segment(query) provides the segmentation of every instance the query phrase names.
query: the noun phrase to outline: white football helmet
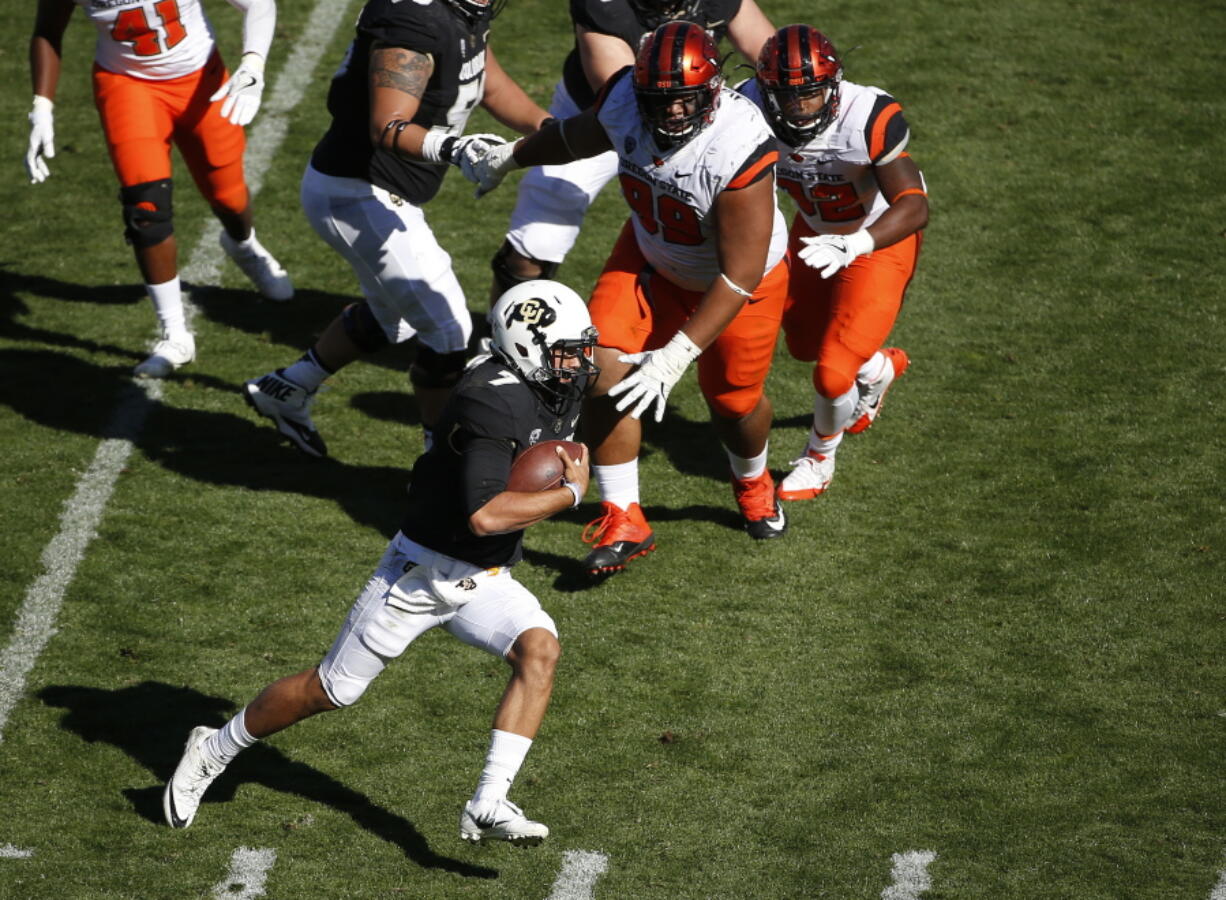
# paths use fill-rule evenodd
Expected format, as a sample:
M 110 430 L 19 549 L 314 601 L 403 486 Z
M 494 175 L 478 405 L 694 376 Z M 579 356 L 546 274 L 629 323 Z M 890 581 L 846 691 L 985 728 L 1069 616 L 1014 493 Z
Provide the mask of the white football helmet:
M 494 304 L 489 315 L 492 330 L 491 348 L 496 355 L 522 375 L 529 385 L 537 389 L 549 408 L 556 413 L 569 402 L 583 395 L 599 371 L 592 359 L 598 336 L 585 303 L 572 289 L 555 281 L 539 279 L 520 283 L 503 293 Z

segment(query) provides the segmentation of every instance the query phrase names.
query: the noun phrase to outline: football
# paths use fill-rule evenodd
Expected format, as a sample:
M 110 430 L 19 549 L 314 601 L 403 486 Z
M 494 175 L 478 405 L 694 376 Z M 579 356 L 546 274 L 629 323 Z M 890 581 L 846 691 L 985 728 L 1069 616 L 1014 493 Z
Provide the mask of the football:
M 564 469 L 562 461 L 557 454 L 556 448 L 562 447 L 571 459 L 579 458 L 582 453 L 582 445 L 571 441 L 549 440 L 531 445 L 517 455 L 513 461 L 507 483 L 507 490 L 525 492 L 538 492 L 558 487 L 562 485 Z

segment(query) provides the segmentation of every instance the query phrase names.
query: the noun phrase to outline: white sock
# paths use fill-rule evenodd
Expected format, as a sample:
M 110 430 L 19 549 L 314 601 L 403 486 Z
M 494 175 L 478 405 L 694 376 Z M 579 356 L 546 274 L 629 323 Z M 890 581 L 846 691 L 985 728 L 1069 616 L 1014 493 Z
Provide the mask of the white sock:
M 844 436 L 844 432 L 840 431 L 832 437 L 824 437 L 811 429 L 807 450 L 809 454 L 833 457 Z
M 614 504 L 626 511 L 632 504 L 640 502 L 638 471 L 638 458 L 625 463 L 603 466 L 591 465 L 591 473 L 598 486 L 603 500 Z
M 261 246 L 257 240 L 254 225 L 246 239 L 236 241 L 236 246 L 241 250 L 249 252 L 258 248 Z
M 222 765 L 227 765 L 243 750 L 255 744 L 258 739 L 249 734 L 245 726 L 245 716 L 246 706 L 219 730 L 202 744 L 202 752 L 210 761 Z
M 829 399 L 820 394 L 815 394 L 813 425 L 813 430 L 817 435 L 830 438 L 839 435 L 851 422 L 852 415 L 860 396 L 860 389 L 857 383 L 853 381 L 851 388 L 837 398 Z
M 509 732 L 493 729 L 490 745 L 477 788 L 472 798 L 474 802 L 497 801 L 505 799 L 510 787 L 520 768 L 533 742 L 530 738 Z
M 748 459 L 737 456 L 725 448 L 726 453 L 734 476 L 741 480 L 746 480 L 756 478 L 762 474 L 766 468 L 769 443 L 767 443 L 760 454 Z
M 877 351 L 862 365 L 858 371 L 856 379 L 859 383 L 867 385 L 872 383 L 880 378 L 886 364 L 886 357 L 881 351 Z
M 282 370 L 283 377 L 310 392 L 316 391 L 325 379 L 332 373 L 327 370 L 317 356 L 312 347 L 299 360 Z
M 177 276 L 168 281 L 160 284 L 147 284 L 145 287 L 152 302 L 163 334 L 172 339 L 187 335 L 187 330 L 181 292 L 180 278 Z

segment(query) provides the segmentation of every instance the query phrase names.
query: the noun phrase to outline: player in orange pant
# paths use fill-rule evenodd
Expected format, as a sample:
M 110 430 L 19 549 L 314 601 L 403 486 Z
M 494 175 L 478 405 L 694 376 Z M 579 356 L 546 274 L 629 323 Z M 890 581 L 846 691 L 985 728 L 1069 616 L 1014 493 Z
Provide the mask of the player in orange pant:
M 196 184 L 224 228 L 220 236 L 222 248 L 268 299 L 287 300 L 294 294 L 288 274 L 255 238 L 249 194 L 243 173 L 244 126 L 252 120 L 259 106 L 264 84 L 263 71 L 276 19 L 275 0 L 229 0 L 244 13 L 242 60 L 231 77 L 226 71 L 200 0 L 127 0 L 103 4 L 77 0 L 98 30 L 93 76 L 94 95 L 112 162 L 118 177 L 125 230 L 160 323 L 161 337 L 150 356 L 134 370 L 139 377 L 162 377 L 195 358 L 195 342 L 184 317 L 172 209 L 171 142 L 178 146 Z M 34 93 L 26 167 L 32 183 L 41 183 L 51 174 L 46 160 L 54 157 L 53 103 L 60 75 L 62 38 L 75 6 L 73 0 L 40 0 L 29 52 Z
M 863 431 L 876 419 L 885 393 L 910 362 L 901 348 L 883 346 L 895 322 L 914 271 L 929 211 L 923 177 L 906 150 L 910 133 L 898 101 L 880 89 L 844 81 L 842 64 L 832 43 L 811 25 L 789 25 L 774 33 L 759 54 L 756 77 L 739 88 L 765 112 L 779 143 L 778 182 L 795 200 L 798 211 L 789 236 L 789 289 L 783 324 L 788 350 L 798 360 L 814 362 L 815 411 L 806 450 L 778 487 L 780 500 L 814 499 L 828 488 L 834 473 L 835 453 L 845 434 Z

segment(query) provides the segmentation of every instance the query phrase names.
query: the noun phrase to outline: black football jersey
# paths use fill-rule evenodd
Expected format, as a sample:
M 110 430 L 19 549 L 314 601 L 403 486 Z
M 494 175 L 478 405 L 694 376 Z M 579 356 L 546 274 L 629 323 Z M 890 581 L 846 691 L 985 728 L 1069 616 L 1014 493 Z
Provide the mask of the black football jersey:
M 467 526 L 470 515 L 505 489 L 512 461 L 519 451 L 542 440 L 573 440 L 581 406 L 578 400 L 566 405 L 558 416 L 548 412 L 537 394 L 517 372 L 493 356 L 472 364 L 455 388 L 437 424 L 431 449 L 417 460 L 411 476 L 408 507 L 400 528 L 407 537 L 433 550 L 484 568 L 512 565 L 522 557 L 522 531 L 478 537 Z
M 570 11 L 573 24 L 594 32 L 618 37 L 626 43 L 632 51 L 637 51 L 641 37 L 651 30 L 650 26 L 638 19 L 635 11 L 627 0 L 570 0 Z M 695 11 L 693 21 L 712 32 L 718 42 L 726 36 L 728 24 L 740 10 L 741 0 L 700 0 Z M 563 63 L 563 82 L 570 96 L 581 109 L 586 109 L 595 101 L 595 95 L 583 71 L 577 44 L 572 50 Z
M 488 13 L 471 22 L 443 0 L 369 0 L 359 15 L 355 36 L 331 83 L 327 103 L 333 122 L 313 152 L 312 165 L 323 174 L 364 179 L 415 204 L 422 204 L 436 195 L 448 166 L 409 160 L 373 146 L 369 137 L 370 96 L 369 67 L 372 44 L 376 42 L 431 55 L 435 66 L 412 122 L 427 128 L 445 125 L 449 134 L 461 134 L 470 113 L 483 96 L 485 51 L 489 27 Z

